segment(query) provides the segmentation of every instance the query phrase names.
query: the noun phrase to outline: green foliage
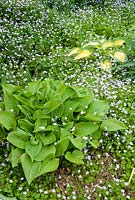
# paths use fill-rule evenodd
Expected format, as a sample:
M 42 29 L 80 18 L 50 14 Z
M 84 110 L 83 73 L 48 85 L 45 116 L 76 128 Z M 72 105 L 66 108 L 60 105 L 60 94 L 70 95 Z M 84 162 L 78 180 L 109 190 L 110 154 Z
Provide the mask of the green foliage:
M 104 130 L 113 131 L 127 128 L 123 123 L 116 120 L 110 119 L 106 120 L 106 114 L 109 107 L 106 101 L 96 100 L 95 101 L 93 93 L 90 89 L 77 86 L 67 86 L 58 81 L 48 80 L 44 81 L 37 81 L 29 83 L 25 88 L 18 89 L 18 86 L 8 85 L 3 85 L 4 99 L 5 106 L 4 110 L 0 112 L 0 123 L 2 127 L 9 131 L 7 140 L 16 148 L 11 149 L 10 160 L 13 167 L 17 166 L 20 161 L 25 175 L 25 176 L 29 184 L 33 181 L 33 179 L 45 173 L 53 171 L 57 169 L 59 165 L 59 158 L 63 156 L 69 161 L 78 164 L 83 164 L 83 154 L 81 151 L 86 145 L 83 139 L 84 136 L 93 136 L 100 139 L 99 130 L 102 132 Z M 13 108 L 11 108 L 12 112 L 9 112 L 9 108 L 7 103 L 10 93 L 12 97 L 9 103 Z M 97 147 L 97 139 L 90 142 L 93 147 Z M 19 112 L 17 112 L 13 109 L 16 106 Z

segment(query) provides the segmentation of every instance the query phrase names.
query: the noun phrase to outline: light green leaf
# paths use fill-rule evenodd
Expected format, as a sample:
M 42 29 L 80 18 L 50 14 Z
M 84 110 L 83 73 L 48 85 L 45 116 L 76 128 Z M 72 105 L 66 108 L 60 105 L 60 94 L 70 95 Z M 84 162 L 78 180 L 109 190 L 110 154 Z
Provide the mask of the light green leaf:
M 63 138 L 65 139 L 61 139 L 60 142 L 59 140 L 56 146 L 56 156 L 58 157 L 62 155 L 67 149 L 69 144 L 69 139 L 67 138 Z
M 11 111 L 16 115 L 20 114 L 19 113 L 19 109 L 17 105 L 18 105 L 18 101 L 16 100 L 14 96 L 6 91 L 4 93 L 4 98 L 5 110 L 11 112 Z
M 100 144 L 97 140 L 93 140 L 89 142 L 91 143 L 90 144 L 95 148 L 97 148 Z
M 79 112 L 84 111 L 93 100 L 93 96 L 85 96 L 83 97 L 73 98 L 74 101 L 78 102 L 79 105 L 78 106 L 76 110 L 75 111 L 75 112 Z
M 92 139 L 96 140 L 100 139 L 102 132 L 100 128 L 98 129 L 94 132 L 92 134 Z
M 41 161 L 54 158 L 55 156 L 56 149 L 54 145 L 46 145 L 48 146 L 43 146 L 41 150 L 37 155 L 35 158 L 36 161 Z
M 25 150 L 26 152 L 30 157 L 32 161 L 35 160 L 35 159 L 40 152 L 42 148 L 42 143 L 40 142 L 36 144 L 31 144 L 30 140 L 29 142 L 28 140 L 25 144 Z
M 19 119 L 18 122 L 18 126 L 22 129 L 27 132 L 32 132 L 34 127 L 34 125 L 29 121 L 31 120 L 23 119 Z
M 5 111 L 0 111 L 0 124 L 5 128 L 8 130 L 15 129 L 16 125 L 16 119 L 15 121 L 14 116 L 11 112 Z
M 40 118 L 36 120 L 35 125 L 34 132 L 42 132 L 43 131 L 44 132 L 47 125 L 47 119 L 43 118 Z
M 118 120 L 114 119 L 106 119 L 108 120 L 104 120 L 101 125 L 101 128 L 105 130 L 106 131 L 115 131 L 125 129 L 127 129 L 127 126 L 122 122 Z
M 22 87 L 21 86 L 17 86 L 10 84 L 3 84 L 2 87 L 4 94 L 6 91 L 9 95 L 10 94 L 17 92 L 19 89 L 20 91 Z
M 25 153 L 20 157 L 20 158 L 22 166 L 25 176 L 25 177 L 27 180 L 28 184 L 29 184 L 33 181 L 36 176 L 37 178 L 37 174 L 41 166 L 41 162 L 35 162 L 37 161 L 32 162 L 29 156 Z
M 14 167 L 18 166 L 19 159 L 20 157 L 24 152 L 22 149 L 16 148 L 12 148 L 11 151 L 10 157 L 10 161 L 12 164 L 13 169 Z
M 35 81 L 28 83 L 28 84 L 25 91 L 31 93 L 33 95 L 35 95 L 40 87 L 40 81 Z
M 48 160 L 44 160 L 42 163 L 41 167 L 36 177 L 37 177 L 46 173 L 51 172 L 57 170 L 57 169 L 59 165 L 59 159 L 55 158 Z
M 40 118 L 49 119 L 50 117 L 50 116 L 45 114 L 42 110 L 36 110 L 33 115 L 33 117 L 35 120 Z
M 94 99 L 94 95 L 93 91 L 89 88 L 77 86 L 75 86 L 74 89 L 76 92 L 79 98 L 80 97 L 84 97 L 88 96 L 92 99 Z
M 53 98 L 50 100 L 46 103 L 45 102 L 44 109 L 45 114 L 49 114 L 50 113 L 56 109 L 61 105 L 61 100 L 59 99 L 53 99 Z
M 25 144 L 28 140 L 29 141 L 31 135 L 30 134 L 26 132 L 21 130 L 22 129 L 17 128 L 19 129 L 17 129 L 14 131 L 10 132 L 7 138 L 8 141 L 15 146 L 21 149 L 24 149 L 25 148 Z
M 79 137 L 90 135 L 97 130 L 99 126 L 98 125 L 91 122 L 81 122 L 75 125 L 75 130 L 73 134 L 77 136 L 81 136 Z
M 74 138 L 73 136 L 70 136 L 70 140 L 73 145 L 80 150 L 83 150 L 81 149 L 85 148 L 86 144 L 87 143 L 83 142 L 81 137 L 78 137 Z
M 109 108 L 109 106 L 107 102 L 103 100 L 99 100 L 92 102 L 86 113 L 87 114 L 83 116 L 83 118 L 88 120 L 95 121 L 102 121 L 104 117 L 105 117 L 107 112 Z
M 67 153 L 66 151 L 65 157 L 67 160 L 73 163 L 78 164 L 84 164 L 83 160 L 81 159 L 84 159 L 84 156 L 82 152 L 78 150 L 74 150 L 72 153 L 68 151 Z
M 63 102 L 74 95 L 76 93 L 74 89 L 72 87 L 68 86 L 64 86 L 66 85 L 62 86 L 61 86 L 60 90 L 59 93 L 60 91 L 60 95 L 61 97 Z
M 46 136 L 45 133 L 42 134 L 40 134 L 41 141 L 42 141 L 44 145 L 53 144 L 51 143 L 55 142 L 56 138 L 54 134 L 52 133 L 48 133 Z

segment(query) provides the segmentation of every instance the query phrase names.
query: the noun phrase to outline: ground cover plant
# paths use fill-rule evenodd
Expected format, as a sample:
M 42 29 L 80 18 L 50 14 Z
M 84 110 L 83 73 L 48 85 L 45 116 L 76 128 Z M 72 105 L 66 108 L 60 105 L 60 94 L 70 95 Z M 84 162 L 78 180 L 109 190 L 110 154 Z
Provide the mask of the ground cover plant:
M 13 84 L 23 88 L 31 81 L 35 80 L 58 79 L 63 80 L 63 83 L 70 87 L 79 86 L 84 88 L 88 88 L 94 92 L 95 98 L 108 102 L 110 107 L 106 117 L 119 120 L 127 126 L 128 129 L 114 132 L 103 131 L 97 148 L 91 145 L 92 138 L 86 135 L 84 139 L 86 146 L 82 149 L 84 165 L 77 166 L 64 159 L 61 160 L 59 168 L 55 171 L 38 177 L 29 185 L 26 181 L 23 170 L 19 166 L 12 168 L 9 159 L 12 145 L 7 140 L 5 135 L 9 132 L 4 128 L 0 128 L 0 142 L 1 146 L 0 151 L 1 155 L 0 176 L 0 198 L 3 199 L 32 199 L 87 199 L 135 199 L 135 176 L 132 172 L 135 165 L 135 161 L 134 157 L 135 151 L 135 92 L 134 69 L 134 27 L 135 19 L 134 8 L 134 3 L 127 2 L 123 3 L 117 2 L 92 3 L 86 1 L 79 5 L 77 1 L 61 1 L 57 7 L 57 1 L 41 1 L 37 0 L 24 2 L 11 0 L 7 1 L 3 0 L 0 3 L 0 33 L 0 43 L 1 47 L 0 58 L 0 75 L 2 84 Z M 125 41 L 121 49 L 126 55 L 127 61 L 123 63 L 123 67 L 117 65 L 113 68 L 106 70 L 99 67 L 98 63 L 102 61 L 103 57 L 97 54 L 95 60 L 87 59 L 74 60 L 74 58 L 68 56 L 71 51 L 74 47 L 80 47 L 91 41 L 97 41 L 105 39 L 114 41 L 119 38 Z M 4 97 L 1 86 L 1 110 L 4 109 L 3 101 Z

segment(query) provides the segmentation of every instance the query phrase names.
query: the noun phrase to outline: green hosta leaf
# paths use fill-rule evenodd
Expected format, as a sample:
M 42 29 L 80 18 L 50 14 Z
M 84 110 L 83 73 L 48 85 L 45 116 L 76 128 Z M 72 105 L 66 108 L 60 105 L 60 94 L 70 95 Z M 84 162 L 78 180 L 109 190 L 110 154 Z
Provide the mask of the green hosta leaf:
M 64 104 L 64 108 L 63 117 L 65 117 L 70 121 L 74 120 L 73 119 L 73 112 L 78 108 L 79 104 L 77 101 L 66 100 L 68 101 L 64 102 L 63 106 Z
M 75 98 L 73 100 L 77 101 L 79 105 L 78 106 L 76 110 L 75 111 L 75 112 L 79 112 L 84 111 L 89 104 L 93 101 L 93 96 L 87 96 L 83 97 Z
M 19 159 L 20 157 L 24 152 L 22 149 L 16 148 L 12 148 L 10 156 L 10 162 L 12 163 L 12 167 L 14 167 L 18 166 Z
M 37 175 L 37 177 L 46 173 L 54 171 L 58 168 L 59 164 L 59 159 L 55 158 L 48 160 L 44 160 L 42 163 L 41 167 Z
M 43 146 L 41 150 L 35 158 L 36 161 L 41 161 L 54 158 L 55 156 L 56 149 L 54 145 L 46 145 L 48 146 Z
M 63 102 L 74 95 L 76 93 L 74 89 L 72 87 L 68 86 L 61 86 L 60 91 L 59 90 L 60 94 L 61 97 Z
M 41 141 L 42 141 L 44 145 L 53 144 L 51 143 L 55 142 L 56 138 L 54 134 L 52 133 L 48 133 L 46 136 L 45 133 L 42 134 L 40 134 Z
M 80 150 L 83 150 L 81 149 L 85 148 L 86 144 L 87 143 L 83 142 L 81 137 L 78 137 L 74 138 L 73 136 L 70 136 L 70 140 L 73 145 Z
M 45 114 L 49 114 L 50 113 L 59 107 L 62 103 L 60 100 L 61 99 L 53 99 L 53 98 L 47 102 L 44 106 L 44 110 Z
M 34 126 L 29 120 L 25 119 L 19 119 L 18 122 L 19 127 L 25 131 L 28 132 L 32 132 L 34 127 Z
M 84 87 L 75 86 L 74 89 L 78 95 L 78 97 L 83 97 L 88 96 L 92 99 L 94 99 L 94 94 L 92 90 L 88 88 Z
M 20 159 L 22 166 L 25 176 L 26 180 L 27 179 L 29 185 L 31 183 L 37 175 L 38 172 L 41 166 L 41 162 L 35 162 L 37 161 L 32 162 L 29 156 L 25 153 L 20 157 Z
M 60 137 L 61 140 L 65 138 L 67 138 L 71 135 L 70 134 L 69 130 L 65 129 L 66 128 L 61 128 L 61 132 Z
M 15 121 L 14 116 L 11 112 L 5 111 L 0 111 L 0 124 L 5 128 L 8 130 L 15 129 L 16 125 L 16 119 Z
M 40 142 L 37 144 L 31 144 L 31 142 L 29 141 L 25 143 L 25 150 L 26 152 L 30 157 L 32 161 L 35 160 L 35 159 L 40 152 L 42 148 L 42 143 Z
M 78 150 L 74 150 L 71 154 L 71 152 L 66 152 L 65 157 L 67 160 L 73 163 L 78 164 L 84 164 L 84 163 L 82 159 L 84 159 L 84 156 L 82 152 Z
M 102 132 L 100 128 L 98 129 L 94 132 L 92 134 L 92 139 L 96 140 L 100 139 Z
M 67 149 L 69 144 L 69 139 L 67 138 L 63 138 L 65 139 L 61 139 L 60 142 L 59 140 L 56 146 L 56 156 L 58 157 L 62 155 Z
M 2 88 L 5 94 L 6 91 L 9 95 L 10 94 L 15 93 L 16 92 L 22 88 L 21 86 L 17 86 L 10 84 L 4 84 L 3 83 Z
M 118 120 L 114 119 L 106 119 L 108 120 L 104 120 L 101 125 L 101 128 L 107 131 L 115 131 L 125 129 L 127 129 L 127 126 L 122 122 Z
M 33 115 L 33 117 L 35 120 L 40 118 L 49 119 L 50 119 L 50 116 L 45 114 L 42 110 L 36 110 Z
M 83 118 L 88 120 L 95 121 L 102 121 L 106 114 L 109 108 L 109 106 L 107 102 L 103 100 L 96 100 L 98 101 L 94 101 L 90 106 L 87 111 L 86 116 L 85 114 Z
M 30 134 L 24 131 L 22 131 L 22 130 L 18 128 L 19 129 L 17 129 L 14 131 L 10 132 L 7 138 L 10 143 L 17 147 L 21 149 L 24 149 L 25 148 L 25 144 L 28 140 L 29 142 L 30 136 Z
M 95 148 L 97 148 L 100 144 L 97 140 L 93 140 L 89 142 L 91 143 L 90 144 Z
M 26 88 L 26 92 L 28 92 L 32 94 L 33 95 L 35 95 L 40 87 L 40 83 L 42 82 L 39 81 L 35 81 L 28 83 L 28 86 Z
M 44 132 L 47 125 L 47 120 L 44 118 L 40 118 L 36 120 L 35 125 L 34 132 L 38 132 L 41 131 L 39 132 L 43 131 Z
M 83 136 L 91 135 L 91 134 L 97 130 L 99 126 L 96 124 L 91 123 L 93 122 L 81 122 L 77 124 L 76 123 L 75 128 L 74 135 L 82 137 Z
M 29 119 L 33 119 L 33 116 L 34 110 L 33 110 L 29 107 L 25 105 L 18 105 L 18 106 L 21 111 L 26 117 L 27 118 Z
M 68 123 L 64 123 L 63 128 L 69 131 L 73 126 L 73 122 L 66 122 Z M 64 122 L 64 119 L 63 120 Z
M 4 98 L 5 110 L 11 112 L 11 111 L 16 115 L 20 114 L 19 113 L 19 109 L 17 105 L 18 105 L 18 101 L 16 100 L 14 96 L 6 91 L 4 93 Z

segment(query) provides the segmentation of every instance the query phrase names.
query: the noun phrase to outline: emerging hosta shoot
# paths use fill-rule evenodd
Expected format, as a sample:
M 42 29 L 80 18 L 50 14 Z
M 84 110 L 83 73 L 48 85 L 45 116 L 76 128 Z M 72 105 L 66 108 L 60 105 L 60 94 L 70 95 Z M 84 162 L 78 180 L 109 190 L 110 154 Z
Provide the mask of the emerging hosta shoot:
M 84 139 L 87 135 L 89 143 L 95 148 L 99 145 L 98 141 L 100 138 L 103 131 L 115 131 L 128 128 L 123 123 L 115 119 L 107 119 L 106 114 L 108 112 L 109 106 L 107 102 L 103 100 L 96 100 L 91 89 L 77 86 L 67 86 L 58 81 L 48 80 L 44 81 L 39 81 L 31 82 L 24 88 L 7 84 L 3 85 L 4 101 L 0 113 L 0 123 L 2 130 L 8 133 L 7 140 L 12 144 L 12 148 L 10 156 L 10 160 L 13 168 L 21 163 L 25 176 L 29 184 L 33 181 L 33 179 L 45 173 L 55 171 L 59 165 L 59 159 L 62 157 L 71 162 L 77 164 L 83 164 L 84 155 L 82 150 L 86 147 L 86 142 Z

